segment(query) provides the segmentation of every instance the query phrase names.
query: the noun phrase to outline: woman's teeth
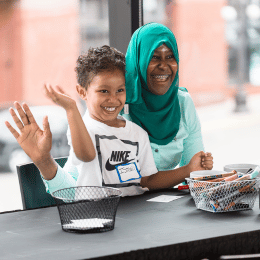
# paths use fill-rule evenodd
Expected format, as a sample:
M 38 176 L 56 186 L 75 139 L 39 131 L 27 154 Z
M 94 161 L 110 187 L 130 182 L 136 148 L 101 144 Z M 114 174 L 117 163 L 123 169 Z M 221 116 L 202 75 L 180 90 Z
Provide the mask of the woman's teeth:
M 166 79 L 170 76 L 168 75 L 152 75 L 153 78 L 160 79 Z
M 105 109 L 106 110 L 111 112 L 115 110 L 117 108 L 113 107 L 104 107 Z

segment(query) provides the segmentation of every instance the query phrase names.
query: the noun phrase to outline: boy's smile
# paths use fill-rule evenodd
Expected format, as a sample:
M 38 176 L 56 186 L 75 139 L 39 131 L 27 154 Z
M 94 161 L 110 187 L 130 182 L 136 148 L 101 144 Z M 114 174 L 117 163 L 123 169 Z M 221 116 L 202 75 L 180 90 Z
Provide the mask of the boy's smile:
M 118 114 L 122 109 L 125 103 L 126 98 L 125 83 L 125 78 L 123 72 L 119 70 L 113 71 L 104 71 L 97 74 L 90 83 L 85 91 L 84 97 L 79 93 L 86 102 L 89 113 L 92 118 L 96 120 L 104 123 L 110 126 L 117 127 L 122 127 L 125 125 L 125 121 L 117 119 Z

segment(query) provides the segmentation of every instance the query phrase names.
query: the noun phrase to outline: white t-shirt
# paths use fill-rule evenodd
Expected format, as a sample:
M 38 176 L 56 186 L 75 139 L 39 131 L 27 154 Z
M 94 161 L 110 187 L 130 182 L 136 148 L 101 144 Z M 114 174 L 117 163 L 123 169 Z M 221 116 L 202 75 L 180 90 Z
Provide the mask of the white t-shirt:
M 68 130 L 68 142 L 71 147 L 69 158 L 72 164 L 77 167 L 79 174 L 77 181 L 77 186 L 108 186 L 118 188 L 122 191 L 124 196 L 141 194 L 148 190 L 147 188 L 142 188 L 140 185 L 140 181 L 141 177 L 152 175 L 158 171 L 154 161 L 148 135 L 143 129 L 134 123 L 119 116 L 120 119 L 126 121 L 125 127 L 115 128 L 116 127 L 111 127 L 90 117 L 87 111 L 83 118 L 96 150 L 96 156 L 94 160 L 90 162 L 84 162 L 78 159 L 75 154 L 72 147 L 70 133 Z

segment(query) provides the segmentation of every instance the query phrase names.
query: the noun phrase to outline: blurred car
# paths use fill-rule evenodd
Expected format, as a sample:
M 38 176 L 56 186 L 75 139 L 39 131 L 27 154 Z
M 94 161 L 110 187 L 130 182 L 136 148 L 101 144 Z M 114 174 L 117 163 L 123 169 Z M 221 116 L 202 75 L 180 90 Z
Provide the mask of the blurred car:
M 51 130 L 52 134 L 52 148 L 51 153 L 54 158 L 59 157 L 68 156 L 69 152 L 69 147 L 67 143 L 67 138 L 66 134 L 68 126 L 67 120 L 66 113 L 64 109 L 58 106 L 48 106 L 30 106 L 30 109 L 35 118 L 36 121 L 42 130 L 42 121 L 44 116 L 47 115 Z M 11 116 L 8 109 L 0 111 L 0 167 L 2 170 L 16 172 L 16 165 L 32 161 L 30 159 L 22 149 L 8 129 L 5 124 L 5 121 L 9 121 L 14 128 L 20 133 Z

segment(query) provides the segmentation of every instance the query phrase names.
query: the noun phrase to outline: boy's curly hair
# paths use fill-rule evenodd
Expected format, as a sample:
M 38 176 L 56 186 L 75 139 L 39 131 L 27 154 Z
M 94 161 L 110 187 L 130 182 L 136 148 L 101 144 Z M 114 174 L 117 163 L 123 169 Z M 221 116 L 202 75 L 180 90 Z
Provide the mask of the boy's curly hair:
M 101 46 L 103 47 L 90 48 L 87 53 L 79 56 L 77 60 L 77 65 L 75 69 L 77 74 L 77 78 L 78 84 L 87 89 L 88 86 L 96 75 L 101 72 L 106 70 L 108 71 L 121 70 L 125 76 L 125 55 L 116 49 L 106 45 Z

